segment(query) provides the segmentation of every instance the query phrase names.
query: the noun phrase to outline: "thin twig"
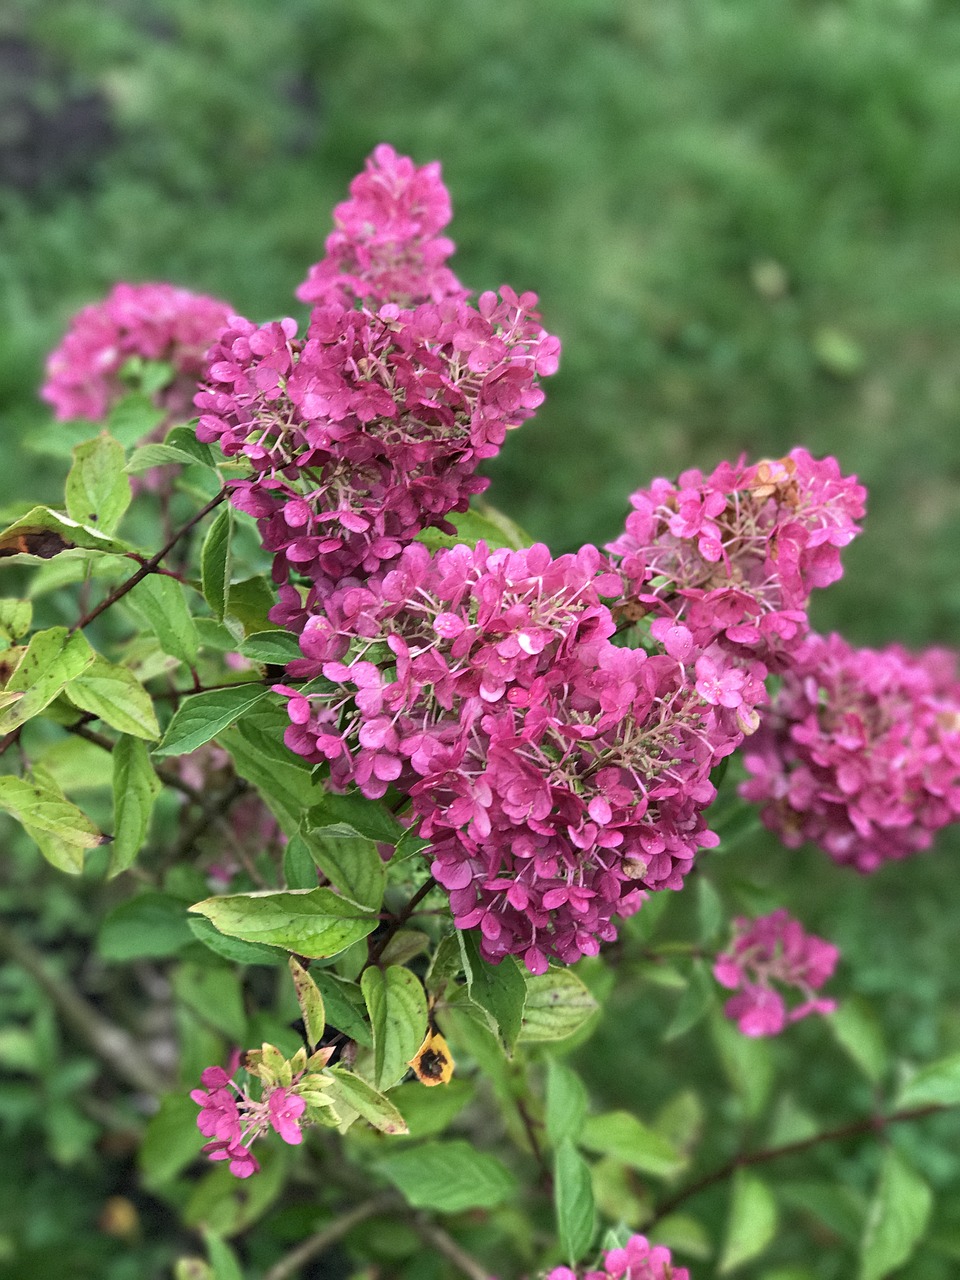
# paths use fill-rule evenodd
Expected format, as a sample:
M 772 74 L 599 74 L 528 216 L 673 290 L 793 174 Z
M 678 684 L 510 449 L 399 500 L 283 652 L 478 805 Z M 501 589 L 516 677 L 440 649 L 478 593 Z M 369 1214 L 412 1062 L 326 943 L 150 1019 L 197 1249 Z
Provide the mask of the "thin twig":
M 395 1193 L 384 1193 L 359 1204 L 304 1241 L 277 1262 L 264 1276 L 264 1280 L 288 1280 L 306 1263 L 324 1252 L 362 1222 L 380 1213 L 399 1208 Z
M 656 1208 L 652 1218 L 644 1225 L 652 1226 L 696 1194 L 729 1178 L 740 1168 L 768 1162 L 803 1152 L 823 1143 L 838 1141 L 863 1134 L 881 1132 L 887 1125 L 920 1119 L 952 1108 L 943 1104 L 930 1104 L 895 1112 L 888 1115 L 878 1115 L 862 1118 L 814 1135 L 808 1138 L 751 1153 L 740 1153 L 718 1168 L 677 1192 Z
M 143 563 L 138 571 L 112 591 L 100 604 L 84 614 L 70 626 L 70 631 L 74 632 L 87 626 L 137 585 L 141 581 L 151 573 L 155 572 L 163 559 L 183 536 L 221 503 L 227 496 L 227 489 L 222 489 L 215 497 L 208 502 L 171 536 L 160 550 L 152 557 Z
M 417 1217 L 412 1220 L 413 1229 L 422 1240 L 441 1254 L 471 1280 L 491 1280 L 491 1273 L 485 1268 L 438 1225 L 427 1219 Z
M 138 1042 L 126 1031 L 104 1018 L 67 979 L 52 975 L 38 951 L 26 940 L 0 922 L 0 950 L 27 972 L 50 999 L 64 1023 L 71 1028 L 115 1075 L 136 1089 L 158 1096 L 166 1090 L 165 1081 L 149 1062 L 142 1056 Z

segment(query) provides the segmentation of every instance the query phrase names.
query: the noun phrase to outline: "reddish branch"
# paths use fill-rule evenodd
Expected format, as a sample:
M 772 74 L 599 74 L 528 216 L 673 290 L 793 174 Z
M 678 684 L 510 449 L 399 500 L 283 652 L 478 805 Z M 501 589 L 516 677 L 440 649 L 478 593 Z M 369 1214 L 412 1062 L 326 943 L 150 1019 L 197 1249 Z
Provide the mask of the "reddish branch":
M 864 1134 L 882 1132 L 888 1125 L 919 1119 L 951 1109 L 943 1104 L 929 1104 L 923 1106 L 897 1111 L 887 1115 L 876 1115 L 849 1122 L 830 1130 L 823 1131 L 808 1138 L 750 1153 L 740 1153 L 721 1166 L 680 1190 L 656 1208 L 652 1217 L 645 1226 L 652 1226 L 689 1199 L 710 1187 L 726 1180 L 740 1168 L 766 1163 L 788 1156 L 798 1154 L 824 1143 L 839 1141 Z

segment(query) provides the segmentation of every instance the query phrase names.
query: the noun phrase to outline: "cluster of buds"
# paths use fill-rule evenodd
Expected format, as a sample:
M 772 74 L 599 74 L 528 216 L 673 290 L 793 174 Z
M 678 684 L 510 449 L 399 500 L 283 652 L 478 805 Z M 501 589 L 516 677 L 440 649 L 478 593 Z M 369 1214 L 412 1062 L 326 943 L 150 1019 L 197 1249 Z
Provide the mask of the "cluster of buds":
M 714 976 L 723 987 L 738 992 L 725 1003 L 725 1015 L 735 1021 L 744 1035 L 755 1037 L 779 1034 L 785 1026 L 813 1013 L 830 1013 L 836 1008 L 834 1000 L 817 997 L 815 993 L 832 975 L 839 957 L 839 948 L 823 939 L 806 933 L 800 924 L 781 909 L 755 920 L 737 916 L 733 923 L 733 936 L 729 949 L 717 957 L 713 970 Z M 803 1000 L 789 1010 L 779 987 L 794 988 L 800 992 Z
M 411 818 L 432 847 L 432 874 L 448 891 L 458 928 L 479 928 L 483 955 L 492 962 L 517 954 L 532 972 L 543 972 L 550 957 L 570 963 L 617 936 L 611 917 L 633 914 L 650 890 L 680 887 L 698 849 L 718 843 L 702 816 L 715 794 L 709 774 L 743 739 L 745 707 L 711 688 L 700 690 L 687 636 L 672 636 L 654 653 L 614 645 L 617 623 L 602 597 L 616 595 L 620 583 L 593 546 L 553 559 L 546 547 L 491 551 L 482 543 L 429 553 L 421 544 L 410 545 L 385 577 L 332 592 L 300 634 L 304 659 L 289 666 L 292 676 L 323 676 L 330 686 L 308 694 L 279 685 L 288 698 L 287 746 L 314 763 L 328 763 L 334 789 L 355 785 L 368 797 L 381 798 L 391 784 L 411 797 Z
M 554 1268 L 544 1280 L 689 1280 L 689 1270 L 673 1265 L 670 1250 L 664 1246 L 652 1245 L 643 1235 L 632 1235 L 622 1248 L 615 1248 L 604 1252 L 602 1269 L 594 1269 L 584 1272 L 576 1272 L 565 1266 Z
M 155 403 L 172 419 L 188 420 L 207 353 L 231 314 L 231 308 L 221 301 L 164 283 L 129 284 L 120 282 L 103 301 L 83 308 L 72 320 L 66 336 L 48 358 L 42 397 L 53 405 L 57 419 L 85 418 L 95 422 L 103 421 L 114 404 L 130 389 L 124 381 L 124 371 L 132 360 L 161 362 L 170 366 L 169 379 L 154 392 Z
M 742 796 L 761 805 L 762 820 L 790 848 L 810 841 L 820 846 L 837 862 L 865 872 L 929 847 L 936 831 L 960 818 L 960 688 L 956 654 L 938 648 L 912 655 L 898 645 L 876 650 L 851 647 L 840 635 L 811 635 L 795 654 L 744 762 L 751 776 L 741 789 Z
M 305 1124 L 337 1125 L 337 1116 L 328 1092 L 334 1078 L 322 1073 L 333 1053 L 333 1048 L 318 1049 L 308 1057 L 306 1049 L 302 1049 L 290 1060 L 285 1059 L 276 1047 L 265 1042 L 261 1049 L 248 1051 L 242 1060 L 246 1075 L 259 1081 L 258 1096 L 252 1096 L 247 1085 L 235 1080 L 240 1064 L 239 1053 L 233 1057 L 229 1070 L 216 1066 L 207 1067 L 200 1076 L 204 1089 L 193 1090 L 189 1097 L 202 1108 L 196 1121 L 201 1133 L 211 1139 L 201 1150 L 213 1161 L 228 1161 L 231 1174 L 244 1179 L 259 1171 L 260 1165 L 250 1149 L 255 1140 L 272 1129 L 289 1145 L 299 1145 L 302 1141 L 302 1129 Z

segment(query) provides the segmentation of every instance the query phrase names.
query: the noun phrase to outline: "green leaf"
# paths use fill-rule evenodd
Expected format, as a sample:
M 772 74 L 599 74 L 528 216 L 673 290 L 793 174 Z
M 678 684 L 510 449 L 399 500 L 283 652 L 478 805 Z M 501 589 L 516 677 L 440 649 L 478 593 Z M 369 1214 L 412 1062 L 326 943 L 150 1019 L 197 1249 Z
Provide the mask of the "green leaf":
M 580 1136 L 580 1144 L 589 1150 L 614 1157 L 634 1169 L 658 1178 L 673 1177 L 684 1165 L 685 1159 L 670 1142 L 631 1113 L 624 1111 L 614 1111 L 586 1118 Z
M 311 780 L 309 764 L 286 748 L 282 740 L 282 729 L 276 726 L 276 737 L 259 728 L 258 721 L 272 726 L 275 709 L 271 704 L 272 694 L 264 704 L 258 704 L 235 724 L 222 732 L 218 738 L 219 744 L 229 751 L 238 774 L 253 784 L 289 839 L 298 839 L 305 809 L 323 794 L 322 786 Z
M 389 939 L 378 958 L 378 962 L 383 965 L 392 964 L 405 965 L 414 957 L 423 953 L 430 946 L 432 938 L 424 931 L 403 928 L 397 930 Z
M 525 1042 L 562 1040 L 574 1034 L 598 1010 L 598 1004 L 583 982 L 568 968 L 552 968 L 542 975 L 523 974 L 527 990 L 519 1040 Z
M 383 901 L 385 881 L 385 867 L 374 843 L 348 826 L 338 825 L 312 829 L 305 824 L 301 829 L 301 836 L 313 860 L 334 887 L 351 901 L 370 910 L 378 911 Z
M 182 901 L 170 895 L 156 892 L 145 892 L 118 905 L 104 920 L 97 939 L 97 952 L 105 961 L 120 962 L 147 957 L 160 958 L 174 955 L 193 940 Z
M 232 572 L 232 557 L 231 542 L 233 526 L 232 508 L 228 504 L 223 506 L 208 530 L 201 549 L 201 579 L 203 596 L 218 619 L 223 619 L 227 603 Z
M 131 544 L 106 535 L 98 529 L 78 522 L 44 505 L 33 508 L 0 533 L 0 544 L 5 548 L 0 555 L 11 563 L 25 563 L 30 564 L 60 556 L 71 558 L 86 558 L 85 552 L 97 551 L 112 555 L 125 555 L 133 549 Z M 23 543 L 23 551 L 12 550 L 19 541 Z
M 936 1104 L 950 1106 L 960 1104 L 960 1052 L 937 1060 L 919 1069 L 907 1082 L 900 1092 L 897 1102 L 897 1109 Z
M 118 741 L 112 753 L 113 759 L 114 838 L 108 875 L 112 877 L 130 866 L 145 843 L 155 800 L 162 788 L 154 770 L 145 744 L 137 738 L 124 735 Z
M 15 643 L 28 633 L 32 624 L 33 606 L 31 601 L 14 598 L 2 598 L 0 602 L 0 639 L 4 640 L 11 644 Z
M 433 1142 L 425 1146 L 406 1146 L 379 1160 L 375 1166 L 403 1195 L 413 1207 L 456 1213 L 475 1208 L 492 1208 L 505 1202 L 517 1193 L 516 1179 L 504 1165 L 492 1155 L 478 1151 L 470 1142 L 454 1140 Z
M 96 655 L 81 632 L 69 633 L 67 627 L 54 627 L 34 634 L 5 686 L 5 693 L 22 692 L 23 696 L 0 711 L 0 734 L 6 734 L 44 710 L 62 691 L 66 685 L 77 677 L 94 663 Z
M 124 446 L 128 447 L 154 430 L 164 419 L 165 411 L 157 407 L 149 396 L 138 391 L 126 395 L 114 405 L 109 414 L 107 424 L 110 434 Z
M 522 549 L 533 545 L 534 539 L 501 512 L 484 504 L 465 512 L 449 514 L 446 518 L 456 526 L 456 535 L 449 535 L 436 528 L 428 528 L 418 535 L 417 540 L 427 545 L 431 551 L 460 544 L 474 546 L 482 539 L 490 550 L 505 547 L 513 549 Z
M 586 1089 L 581 1079 L 572 1068 L 552 1057 L 547 1066 L 546 1110 L 547 1134 L 552 1145 L 557 1148 L 566 1140 L 576 1143 L 580 1137 L 586 1117 L 587 1105 Z
M 284 666 L 289 662 L 303 656 L 296 636 L 284 630 L 276 630 L 258 631 L 246 637 L 239 646 L 238 652 L 251 661 L 259 663 Z
M 80 524 L 95 527 L 108 535 L 114 532 L 131 501 L 132 492 L 129 480 L 124 470 L 125 454 L 122 444 L 104 432 L 95 438 L 73 448 L 73 464 L 67 477 L 65 489 L 65 500 L 68 515 Z
M 240 979 L 235 967 L 206 962 L 181 964 L 173 974 L 173 989 L 177 999 L 194 1012 L 201 1021 L 222 1032 L 235 1044 L 243 1044 L 246 1038 L 247 1022 Z
M 147 1190 L 154 1191 L 172 1180 L 197 1158 L 201 1146 L 206 1140 L 197 1127 L 198 1106 L 185 1094 L 174 1092 L 163 1097 L 156 1112 L 148 1122 L 144 1138 L 138 1150 L 138 1161 Z
M 255 576 L 230 585 L 227 614 L 242 625 L 245 635 L 269 629 L 272 625 L 268 615 L 276 602 L 276 590 L 264 576 Z
M 777 1224 L 777 1209 L 775 1200 L 766 1185 L 753 1173 L 739 1168 L 734 1178 L 731 1207 L 727 1227 L 727 1234 L 719 1267 L 719 1273 L 725 1275 L 761 1254 L 775 1236 Z
M 159 746 L 154 750 L 157 755 L 179 755 L 189 753 L 215 737 L 247 711 L 266 698 L 268 691 L 261 683 L 247 682 L 226 688 L 197 694 L 185 698 L 176 711 Z
M 213 1280 L 245 1280 L 238 1260 L 234 1252 L 220 1236 L 206 1229 L 203 1234 L 205 1244 L 207 1248 L 209 1259 L 213 1267 Z
M 30 837 L 36 841 L 46 859 L 59 869 L 71 874 L 78 874 L 83 868 L 84 850 L 99 846 L 105 839 L 92 821 L 76 806 L 66 800 L 51 778 L 38 768 L 30 780 L 9 775 L 0 776 L 0 808 L 19 821 Z
M 318 869 L 305 842 L 299 833 L 287 841 L 283 854 L 283 869 L 284 887 L 291 889 L 310 889 L 318 886 Z
M 212 897 L 193 905 L 189 910 L 207 917 L 221 933 L 246 941 L 259 942 L 282 947 L 298 955 L 313 958 L 325 958 L 335 956 L 373 931 L 379 922 L 377 917 L 364 912 L 355 905 L 345 901 L 327 888 L 296 891 L 270 891 Z
M 416 1138 L 432 1137 L 444 1131 L 452 1121 L 475 1096 L 476 1088 L 473 1080 L 453 1078 L 444 1087 L 426 1088 L 417 1079 L 401 1084 L 391 1091 L 391 1099 L 403 1116 L 411 1137 Z
M 183 465 L 197 464 L 211 469 L 215 468 L 218 458 L 211 446 L 200 442 L 192 428 L 185 426 L 175 426 L 167 435 L 162 444 L 152 443 L 141 446 L 134 451 L 126 469 L 129 473 L 138 473 L 154 467 L 173 463 Z
M 326 1024 L 324 1004 L 322 994 L 307 970 L 293 956 L 289 956 L 288 963 L 304 1025 L 306 1042 L 311 1051 L 316 1048 L 323 1036 Z
M 888 1147 L 886 1152 L 877 1190 L 869 1211 L 863 1239 L 859 1280 L 880 1280 L 899 1268 L 909 1259 L 926 1230 L 932 1206 L 932 1196 L 929 1186 L 904 1160 L 894 1148 Z
M 370 800 L 357 791 L 343 794 L 325 793 L 319 803 L 310 809 L 308 817 L 314 827 L 325 827 L 342 824 L 375 842 L 393 845 L 404 835 L 406 830 L 380 802 Z
M 371 1029 L 365 1018 L 366 1007 L 360 987 L 357 983 L 349 981 L 327 969 L 317 969 L 312 974 L 324 998 L 327 1022 L 361 1045 L 372 1049 L 373 1040 Z
M 701 1020 L 713 1003 L 715 996 L 715 989 L 712 977 L 707 968 L 702 961 L 694 960 L 691 970 L 690 979 L 681 997 L 674 1015 L 663 1036 L 664 1041 L 668 1042 L 679 1037 L 689 1030 Z
M 557 1147 L 554 1164 L 554 1203 L 561 1246 L 571 1266 L 587 1253 L 596 1233 L 596 1215 L 590 1169 L 569 1137 L 564 1137 Z
M 260 1174 L 242 1181 L 233 1176 L 225 1164 L 220 1164 L 196 1184 L 182 1212 L 184 1224 L 192 1228 L 205 1228 L 223 1236 L 239 1233 L 251 1225 L 267 1211 L 283 1190 L 286 1183 L 290 1156 L 289 1150 L 282 1143 L 274 1144 L 259 1144 L 256 1154 L 261 1164 Z
M 507 956 L 497 965 L 493 965 L 481 957 L 474 932 L 459 933 L 468 991 L 472 1000 L 490 1013 L 507 1052 L 512 1054 L 521 1030 L 527 994 L 527 986 L 517 961 L 511 956 Z
M 330 1096 L 335 1102 L 339 1096 L 365 1120 L 381 1132 L 393 1135 L 402 1135 L 408 1132 L 406 1121 L 391 1101 L 359 1076 L 343 1068 L 336 1066 L 329 1069 L 329 1073 L 336 1081 L 330 1092 Z
M 129 668 L 113 664 L 98 655 L 92 663 L 66 686 L 65 693 L 70 702 L 81 710 L 89 712 L 120 733 L 151 740 L 160 737 L 160 728 L 156 718 L 151 697 L 137 678 Z
M 195 938 L 204 944 L 213 953 L 233 963 L 247 965 L 277 966 L 285 962 L 286 953 L 280 949 L 259 943 L 247 942 L 221 934 L 205 917 L 188 917 L 186 922 Z
M 889 1070 L 889 1056 L 879 1018 L 869 1002 L 860 997 L 855 996 L 845 1000 L 832 1014 L 827 1015 L 826 1021 L 839 1044 L 870 1081 L 875 1084 L 880 1084 Z
M 744 1036 L 735 1025 L 716 1008 L 710 1019 L 710 1030 L 724 1072 L 733 1091 L 742 1098 L 746 1114 L 752 1118 L 758 1117 L 768 1101 L 774 1081 L 774 1065 L 769 1040 Z
M 721 927 L 727 918 L 720 896 L 711 881 L 701 874 L 696 881 L 698 926 L 698 937 L 701 944 L 706 947 L 714 941 Z
M 146 624 L 152 631 L 164 652 L 192 667 L 197 663 L 199 640 L 194 622 L 185 602 L 183 587 L 177 580 L 166 575 L 150 574 L 128 593 L 126 600 L 131 607 L 141 615 Z
M 361 978 L 361 987 L 373 1030 L 375 1082 L 378 1089 L 388 1089 L 406 1074 L 409 1064 L 422 1044 L 427 1032 L 427 1005 L 422 983 L 410 970 L 394 965 L 383 971 L 372 967 L 365 970 Z

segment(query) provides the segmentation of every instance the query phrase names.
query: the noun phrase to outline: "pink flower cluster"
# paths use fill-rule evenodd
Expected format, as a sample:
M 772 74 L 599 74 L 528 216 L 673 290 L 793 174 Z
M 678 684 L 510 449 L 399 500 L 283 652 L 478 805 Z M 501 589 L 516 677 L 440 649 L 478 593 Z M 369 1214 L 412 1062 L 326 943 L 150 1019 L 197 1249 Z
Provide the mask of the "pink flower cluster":
M 762 806 L 762 820 L 790 848 L 810 841 L 822 847 L 835 861 L 866 872 L 929 847 L 935 831 L 960 819 L 960 688 L 956 654 L 936 649 L 913 655 L 896 645 L 879 650 L 854 648 L 838 635 L 810 635 L 795 653 L 744 763 L 751 776 L 741 789 L 743 797 Z
M 125 391 L 120 375 L 124 365 L 133 357 L 170 363 L 174 371 L 173 381 L 157 395 L 157 405 L 185 419 L 191 417 L 192 403 L 204 365 L 204 357 L 230 316 L 231 308 L 221 301 L 164 283 L 118 284 L 102 302 L 88 306 L 75 315 L 63 340 L 47 359 L 47 379 L 40 394 L 54 406 L 56 416 L 60 421 L 78 417 L 100 422 Z
M 815 997 L 814 993 L 831 977 L 839 957 L 839 949 L 825 940 L 805 932 L 800 924 L 781 909 L 755 920 L 739 917 L 733 923 L 733 937 L 729 950 L 717 957 L 713 970 L 716 980 L 724 987 L 738 992 L 725 1005 L 726 1016 L 737 1022 L 743 1035 L 755 1037 L 779 1034 L 786 1025 L 813 1013 L 830 1013 L 836 1008 L 834 1000 Z M 783 995 L 772 983 L 799 989 L 804 1000 L 788 1011 Z
M 505 286 L 500 295 L 482 294 L 476 308 L 458 299 L 404 310 L 387 303 L 374 314 L 331 304 L 314 309 L 305 341 L 296 341 L 293 320 L 258 328 L 236 317 L 211 358 L 207 389 L 198 396 L 200 440 L 219 442 L 226 456 L 246 456 L 256 477 L 236 483 L 231 501 L 257 519 L 264 546 L 275 555 L 275 580 L 284 584 L 291 573 L 310 579 L 318 599 L 351 574 L 367 577 L 381 572 L 422 529 L 431 525 L 453 531 L 445 516 L 466 509 L 472 496 L 490 483 L 476 475 L 477 464 L 497 454 L 507 431 L 529 418 L 544 398 L 536 380 L 557 368 L 559 344 L 538 325 L 534 294 L 518 296 Z
M 264 1089 L 261 1099 L 253 1099 L 222 1067 L 210 1066 L 201 1073 L 201 1080 L 205 1088 L 191 1091 L 190 1098 L 202 1108 L 196 1122 L 201 1132 L 212 1140 L 201 1149 L 212 1161 L 228 1161 L 230 1172 L 243 1179 L 259 1171 L 260 1165 L 250 1149 L 256 1139 L 273 1128 L 288 1145 L 299 1145 L 302 1141 L 301 1120 L 307 1104 L 292 1088 L 278 1086 Z
M 709 771 L 743 739 L 743 709 L 698 692 L 693 671 L 680 656 L 689 643 L 653 653 L 613 645 L 616 621 L 601 597 L 617 594 L 620 583 L 593 546 L 553 559 L 545 546 L 490 552 L 483 543 L 429 553 L 420 543 L 407 547 L 384 578 L 335 590 L 309 619 L 300 637 L 304 660 L 290 664 L 291 676 L 323 675 L 333 688 L 305 695 L 289 687 L 287 745 L 310 761 L 329 764 L 332 787 L 355 785 L 370 798 L 382 797 L 391 783 L 412 799 L 412 819 L 433 848 L 432 874 L 448 891 L 458 928 L 479 929 L 481 951 L 492 962 L 514 953 L 535 973 L 544 971 L 551 956 L 569 964 L 617 936 L 611 917 L 633 914 L 649 889 L 679 888 L 698 848 L 717 844 L 702 815 L 715 795 Z
M 722 463 L 708 476 L 695 469 L 681 474 L 676 485 L 662 478 L 633 494 L 625 532 L 607 548 L 625 581 L 623 609 L 627 616 L 653 615 L 662 627 L 682 623 L 691 631 L 694 644 L 704 652 L 714 645 L 761 675 L 779 667 L 808 631 L 807 606 L 813 588 L 827 586 L 842 575 L 839 550 L 855 537 L 864 509 L 865 491 L 853 478 L 843 477 L 835 458 L 816 460 L 799 447 L 779 461 Z
M 307 279 L 296 291 L 301 301 L 312 304 L 337 303 L 349 307 L 355 299 L 372 308 L 387 301 L 410 307 L 424 301 L 440 302 L 448 298 L 466 298 L 467 292 L 445 264 L 455 247 L 451 240 L 438 234 L 452 219 L 451 202 L 437 162 L 417 168 L 409 157 L 399 157 L 390 145 L 380 144 L 366 162 L 365 170 L 350 183 L 351 199 L 336 206 L 333 213 L 335 229 L 326 241 L 326 258 L 311 267 Z
M 420 169 L 380 147 L 354 186 L 354 200 L 340 207 L 328 257 L 313 272 L 302 296 L 316 302 L 304 339 L 290 318 L 260 327 L 235 316 L 209 360 L 206 387 L 197 397 L 200 440 L 219 443 L 227 457 L 245 457 L 255 474 L 235 484 L 232 502 L 257 519 L 265 547 L 274 554 L 274 577 L 282 585 L 293 574 L 312 583 L 308 607 L 352 575 L 364 579 L 382 572 L 420 531 L 432 525 L 451 532 L 446 515 L 463 509 L 489 482 L 476 476 L 477 465 L 498 453 L 507 431 L 528 419 L 544 399 L 537 380 L 557 370 L 560 344 L 540 327 L 534 293 L 484 292 L 473 306 L 446 269 L 440 270 L 437 246 L 452 247 L 432 235 L 449 217 L 449 201 L 436 165 Z M 298 592 L 289 588 L 276 618 L 295 628 L 305 619 Z
M 689 1269 L 673 1265 L 670 1250 L 663 1246 L 651 1245 L 643 1235 L 632 1235 L 623 1248 L 615 1248 L 604 1253 L 603 1269 L 578 1273 L 565 1266 L 554 1268 L 544 1280 L 689 1280 Z

